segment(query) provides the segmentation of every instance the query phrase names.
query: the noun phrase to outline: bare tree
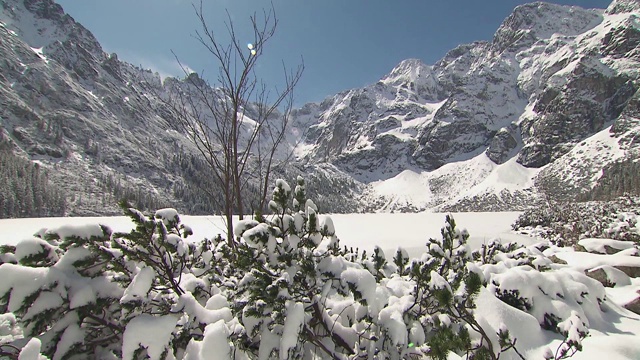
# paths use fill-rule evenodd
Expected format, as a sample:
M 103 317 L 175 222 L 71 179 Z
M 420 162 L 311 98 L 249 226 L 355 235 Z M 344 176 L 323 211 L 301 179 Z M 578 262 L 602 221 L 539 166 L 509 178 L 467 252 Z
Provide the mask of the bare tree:
M 168 89 L 163 101 L 171 113 L 174 127 L 187 135 L 203 158 L 211 171 L 212 183 L 204 191 L 208 198 L 223 211 L 226 221 L 228 241 L 233 245 L 233 213 L 239 214 L 241 220 L 248 202 L 244 197 L 250 183 L 259 188 L 257 200 L 251 202 L 256 209 L 264 210 L 270 176 L 291 121 L 291 112 L 293 104 L 293 91 L 301 77 L 304 67 L 302 62 L 293 72 L 283 65 L 284 86 L 272 90 L 257 77 L 255 69 L 266 45 L 275 33 L 278 22 L 273 6 L 259 16 L 255 14 L 250 17 L 253 38 L 250 44 L 239 39 L 229 13 L 225 22 L 227 43 L 223 43 L 209 27 L 205 18 L 202 0 L 199 6 L 194 6 L 195 13 L 199 21 L 200 29 L 195 35 L 200 44 L 205 47 L 218 67 L 217 82 L 212 84 L 183 67 L 186 77 L 183 83 L 174 82 Z

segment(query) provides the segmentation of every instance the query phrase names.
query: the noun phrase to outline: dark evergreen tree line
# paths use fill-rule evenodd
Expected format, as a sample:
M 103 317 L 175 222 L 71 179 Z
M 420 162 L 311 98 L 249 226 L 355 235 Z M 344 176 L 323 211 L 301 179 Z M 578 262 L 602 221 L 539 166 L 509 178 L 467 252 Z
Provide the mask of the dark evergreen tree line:
M 8 144 L 5 142 L 0 144 L 0 218 L 30 217 L 61 216 L 65 214 L 66 208 L 66 198 L 64 193 L 56 186 L 49 181 L 46 171 L 39 165 L 13 154 Z
M 209 168 L 199 156 L 183 153 L 179 153 L 172 156 L 170 168 L 174 173 L 180 173 L 185 181 L 173 184 L 172 191 L 175 198 L 183 201 L 185 213 L 196 215 L 217 214 L 221 212 L 222 208 L 216 204 L 209 201 L 210 196 L 221 196 L 221 189 L 215 186 Z M 291 165 L 275 167 L 272 170 L 274 176 L 286 179 L 294 179 L 301 173 L 311 179 L 312 191 L 317 194 L 316 203 L 322 212 L 333 213 L 351 213 L 360 211 L 359 202 L 349 195 L 358 190 L 358 184 L 352 179 L 321 171 Z M 244 186 L 244 207 L 250 214 L 259 211 L 264 212 L 269 209 L 257 209 L 259 190 L 250 180 Z M 209 196 L 204 196 L 206 192 Z
M 156 209 L 162 207 L 167 206 L 166 202 L 162 201 L 157 195 L 139 186 L 132 186 L 132 185 L 116 175 L 112 174 L 98 176 L 98 178 L 102 191 L 102 201 L 103 205 L 110 205 L 125 199 L 129 203 L 135 205 L 136 208 L 147 210 Z
M 184 181 L 174 183 L 172 187 L 173 196 L 184 203 L 184 212 L 189 214 L 200 215 L 216 214 L 222 211 L 220 207 L 208 200 L 210 196 L 204 196 L 203 193 L 218 194 L 222 193 L 214 184 L 210 170 L 203 160 L 199 157 L 190 154 L 178 153 L 171 158 L 170 166 L 173 171 L 181 174 Z

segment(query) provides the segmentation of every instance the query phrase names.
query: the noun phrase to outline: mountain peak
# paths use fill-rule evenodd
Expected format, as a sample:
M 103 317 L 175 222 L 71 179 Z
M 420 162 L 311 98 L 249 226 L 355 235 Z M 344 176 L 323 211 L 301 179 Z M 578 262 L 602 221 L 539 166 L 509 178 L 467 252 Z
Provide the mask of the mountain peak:
M 423 67 L 428 66 L 422 62 L 422 60 L 415 58 L 410 58 L 408 59 L 402 60 L 395 68 L 394 66 L 394 70 L 398 69 L 407 68 L 412 68 Z
M 392 69 L 390 73 L 383 77 L 380 81 L 381 82 L 387 85 L 397 86 L 410 84 L 421 85 L 434 82 L 432 69 L 419 59 L 407 59 L 402 61 Z
M 615 14 L 631 12 L 640 10 L 640 0 L 613 0 L 609 6 L 606 11 L 607 14 Z
M 55 3 L 51 0 L 25 0 L 24 3 L 25 8 L 34 14 L 43 19 L 47 19 L 61 21 L 66 15 L 63 9 L 59 4 Z
M 57 51 L 60 44 L 71 41 L 74 45 L 78 45 L 101 61 L 106 58 L 101 46 L 92 33 L 83 26 L 75 21 L 70 15 L 66 14 L 60 5 L 51 0 L 4 0 L 2 4 L 2 12 L 0 12 L 0 22 L 4 23 L 9 29 L 16 32 L 31 48 L 43 48 L 44 53 L 48 55 Z
M 596 26 L 602 21 L 602 10 L 596 9 L 586 9 L 575 6 L 569 6 L 537 2 L 517 6 L 501 25 L 494 36 L 493 43 L 494 48 L 499 52 L 512 48 L 516 49 L 532 45 L 540 39 L 549 39 L 555 34 L 567 36 L 576 36 Z
M 391 82 L 395 82 L 399 80 L 406 81 L 414 81 L 419 78 L 421 73 L 430 68 L 420 60 L 415 58 L 413 59 L 407 59 L 402 61 L 392 69 L 392 71 L 387 75 L 380 80 L 386 83 Z
M 379 83 L 389 86 L 410 89 L 412 93 L 419 94 L 423 97 L 433 100 L 437 99 L 437 89 L 438 87 L 437 80 L 434 75 L 432 67 L 427 65 L 419 59 L 407 59 L 402 61 L 392 69 L 390 73 L 382 78 Z

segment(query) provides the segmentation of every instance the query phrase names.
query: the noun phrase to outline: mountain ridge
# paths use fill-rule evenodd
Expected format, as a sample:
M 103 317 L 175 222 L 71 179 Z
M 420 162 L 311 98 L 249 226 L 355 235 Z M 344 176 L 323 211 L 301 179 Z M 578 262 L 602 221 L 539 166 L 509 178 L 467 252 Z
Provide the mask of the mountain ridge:
M 288 168 L 277 170 L 279 176 L 306 175 L 327 211 L 522 210 L 548 196 L 562 200 L 582 199 L 595 187 L 603 194 L 609 192 L 598 180 L 604 176 L 608 185 L 638 160 L 640 52 L 640 7 L 635 0 L 614 0 L 607 9 L 587 9 L 538 2 L 519 6 L 500 26 L 491 42 L 481 41 L 457 46 L 431 66 L 417 59 L 405 59 L 375 83 L 363 88 L 347 90 L 295 110 L 290 137 L 296 159 Z M 5 62 L 0 65 L 1 130 L 19 153 L 50 168 L 54 182 L 65 184 L 71 198 L 71 214 L 99 214 L 115 212 L 116 183 L 134 192 L 136 197 L 149 206 L 170 205 L 193 213 L 213 211 L 200 201 L 192 188 L 202 170 L 191 144 L 173 129 L 157 97 L 166 87 L 159 75 L 119 60 L 116 54 L 106 54 L 92 34 L 51 0 L 5 0 L 2 5 L 0 36 L 6 40 L 0 50 Z M 640 191 L 631 185 L 624 186 L 627 191 Z M 608 152 L 596 151 L 608 147 Z
M 550 164 L 566 155 L 579 143 L 613 125 L 630 121 L 620 116 L 637 90 L 637 41 L 633 43 L 637 13 L 636 2 L 614 1 L 608 9 L 587 9 L 543 3 L 521 4 L 502 24 L 491 42 L 478 42 L 459 46 L 430 67 L 415 61 L 403 62 L 382 80 L 399 73 L 411 73 L 406 64 L 431 75 L 430 91 L 416 92 L 411 79 L 395 89 L 399 82 L 381 81 L 364 89 L 343 93 L 342 98 L 333 97 L 333 107 L 318 116 L 322 137 L 315 134 L 313 127 L 311 141 L 317 145 L 310 158 L 328 161 L 364 182 L 387 189 L 393 187 L 379 182 L 407 179 L 407 168 L 415 173 L 416 184 L 434 195 L 431 202 L 411 203 L 400 189 L 395 194 L 384 191 L 377 193 L 387 198 L 386 208 L 394 210 L 394 195 L 399 198 L 396 210 L 407 206 L 411 209 L 472 209 L 519 208 L 528 206 L 547 194 L 548 183 L 560 182 L 563 188 L 571 188 L 573 184 L 561 181 L 560 169 L 549 170 Z M 478 197 L 476 186 L 486 182 L 495 169 L 500 169 L 515 155 L 517 161 L 506 166 L 513 168 L 506 173 L 529 173 L 531 178 L 521 183 L 531 185 L 515 190 L 507 183 L 493 184 L 501 190 Z M 403 92 L 412 94 L 408 98 L 419 113 L 406 110 L 406 102 L 380 110 L 385 100 Z M 476 177 L 457 186 L 450 172 L 451 167 L 466 170 L 465 177 Z M 423 117 L 413 136 L 406 136 L 406 118 L 411 119 Z M 451 203 L 450 192 L 440 191 L 442 181 L 464 195 L 457 196 L 459 204 Z M 561 198 L 571 200 L 588 192 L 587 187 L 580 186 L 580 190 L 565 192 Z M 441 101 L 431 112 L 423 107 L 429 101 Z M 636 149 L 617 149 L 628 153 L 622 158 L 634 158 Z M 341 128 L 366 129 L 345 136 Z M 327 111 L 334 120 L 334 124 L 326 123 Z M 354 99 L 365 106 L 352 106 Z M 580 168 L 566 170 L 580 174 Z M 487 156 L 493 165 L 481 159 Z M 380 161 L 391 156 L 388 162 Z M 431 183 L 436 190 L 428 188 Z

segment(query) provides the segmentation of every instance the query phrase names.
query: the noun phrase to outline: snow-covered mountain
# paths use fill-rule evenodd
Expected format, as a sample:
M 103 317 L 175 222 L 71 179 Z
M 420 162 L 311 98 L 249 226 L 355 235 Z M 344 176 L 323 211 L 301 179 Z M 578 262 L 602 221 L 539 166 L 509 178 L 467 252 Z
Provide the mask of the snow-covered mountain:
M 162 89 L 162 83 L 158 75 L 118 60 L 117 55 L 105 53 L 98 42 L 89 31 L 64 12 L 60 6 L 49 0 L 2 1 L 0 17 L 0 112 L 0 137 L 10 141 L 18 152 L 48 167 L 54 182 L 63 186 L 69 197 L 71 212 L 77 214 L 107 213 L 115 211 L 114 199 L 125 191 L 135 193 L 141 201 L 150 200 L 164 202 L 177 201 L 172 192 L 173 186 L 181 181 L 181 175 L 175 170 L 176 156 L 186 144 L 183 136 L 171 131 L 152 103 L 152 99 L 143 89 Z
M 640 59 L 640 3 L 635 0 L 616 0 L 605 10 L 536 3 L 519 6 L 501 25 L 491 42 L 479 42 L 458 46 L 432 66 L 415 59 L 403 61 L 373 85 L 336 94 L 320 103 L 310 103 L 295 111 L 296 125 L 288 136 L 292 144 L 301 139 L 294 152 L 298 159 L 283 171 L 291 177 L 303 173 L 309 178 L 310 188 L 326 206 L 324 211 L 453 209 L 482 210 L 523 208 L 545 195 L 567 199 L 614 195 L 626 191 L 639 191 L 629 180 L 638 169 L 640 121 L 639 65 Z M 198 212 L 198 199 L 185 188 L 198 168 L 187 140 L 170 127 L 171 120 L 156 99 L 165 87 L 158 75 L 119 60 L 116 54 L 106 54 L 91 33 L 50 0 L 5 0 L 0 4 L 0 138 L 10 141 L 16 151 L 48 167 L 54 181 L 64 186 L 70 197 L 72 211 L 77 214 L 112 212 L 112 200 L 104 195 L 118 187 L 136 192 L 137 198 Z
M 640 57 L 640 7 L 638 1 L 614 1 L 607 10 L 587 9 L 543 3 L 521 5 L 503 22 L 491 42 L 478 42 L 457 47 L 434 65 L 428 66 L 417 60 L 405 60 L 375 84 L 336 95 L 315 106 L 306 106 L 300 115 L 310 127 L 304 145 L 308 162 L 326 161 L 370 186 L 370 195 L 385 209 L 489 209 L 522 207 L 545 193 L 568 199 L 584 196 L 603 178 L 603 168 L 612 163 L 638 160 L 638 73 Z

